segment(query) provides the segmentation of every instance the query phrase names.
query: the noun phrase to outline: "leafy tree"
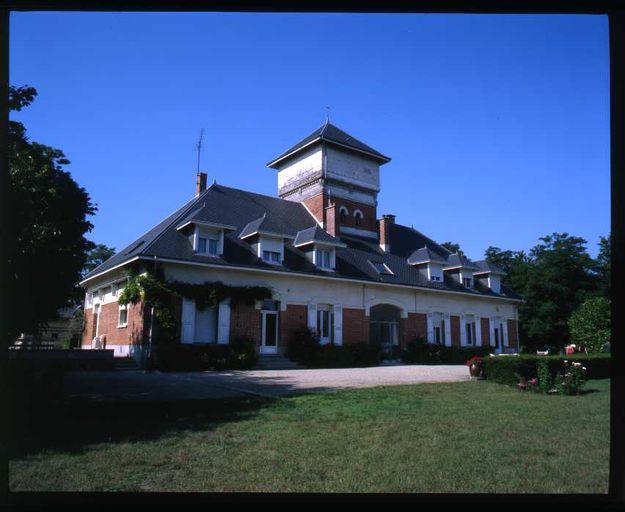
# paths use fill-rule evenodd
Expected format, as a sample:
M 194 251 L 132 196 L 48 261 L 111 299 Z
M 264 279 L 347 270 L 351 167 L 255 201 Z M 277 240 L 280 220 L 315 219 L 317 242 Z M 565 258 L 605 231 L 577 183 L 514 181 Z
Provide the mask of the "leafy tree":
M 96 244 L 92 249 L 88 251 L 85 264 L 83 270 L 83 276 L 90 272 L 115 254 L 115 249 L 107 246 L 104 244 Z
M 600 352 L 606 343 L 610 342 L 611 333 L 610 326 L 610 301 L 604 297 L 594 297 L 588 299 L 577 309 L 573 313 L 570 318 L 568 323 L 571 336 L 571 341 L 577 345 L 584 346 L 590 352 Z
M 595 267 L 598 277 L 598 282 L 599 292 L 605 297 L 609 299 L 611 294 L 610 282 L 611 280 L 611 233 L 606 237 L 600 237 L 599 246 L 599 252 L 596 260 L 596 267 Z
M 530 261 L 524 277 L 525 282 L 520 291 L 526 302 L 519 310 L 520 319 L 530 344 L 551 344 L 562 346 L 568 341 L 568 319 L 573 311 L 596 290 L 596 280 L 592 273 L 594 262 L 587 252 L 585 246 L 586 242 L 583 238 L 572 236 L 566 233 L 554 233 L 539 239 L 544 243 L 536 245 L 530 252 Z
M 447 241 L 441 244 L 440 245 L 448 250 L 452 253 L 457 253 L 461 255 L 464 255 L 464 253 L 461 249 L 459 244 L 448 241 Z
M 33 332 L 55 316 L 58 308 L 62 307 L 71 296 L 86 261 L 86 253 L 95 245 L 83 236 L 94 227 L 86 218 L 96 212 L 88 193 L 76 183 L 63 167 L 69 163 L 62 151 L 28 140 L 23 124 L 10 120 L 8 128 L 8 164 L 7 191 L 11 201 L 10 220 L 3 226 L 9 242 L 5 247 L 5 284 L 3 292 L 12 299 L 5 304 L 5 341 L 10 341 L 22 332 Z M 18 111 L 27 106 L 34 100 L 37 92 L 33 87 L 12 87 L 8 88 L 10 110 Z

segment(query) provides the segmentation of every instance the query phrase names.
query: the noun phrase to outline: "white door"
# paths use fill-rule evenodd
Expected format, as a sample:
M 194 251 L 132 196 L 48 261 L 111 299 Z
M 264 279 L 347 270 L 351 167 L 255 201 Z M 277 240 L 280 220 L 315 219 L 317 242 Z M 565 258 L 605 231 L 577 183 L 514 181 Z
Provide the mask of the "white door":
M 262 325 L 262 329 L 260 353 L 267 354 L 277 354 L 278 327 L 278 311 L 262 311 Z
M 333 306 L 319 304 L 317 308 L 317 330 L 319 337 L 320 344 L 327 344 L 333 341 L 334 321 Z

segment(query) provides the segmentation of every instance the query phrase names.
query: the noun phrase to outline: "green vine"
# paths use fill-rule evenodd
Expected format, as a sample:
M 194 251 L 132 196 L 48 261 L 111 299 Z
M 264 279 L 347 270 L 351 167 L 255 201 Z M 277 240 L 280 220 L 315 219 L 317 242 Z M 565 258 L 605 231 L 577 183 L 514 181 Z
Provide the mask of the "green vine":
M 119 303 L 123 305 L 129 303 L 136 304 L 141 301 L 146 306 L 154 309 L 155 317 L 161 326 L 166 329 L 174 327 L 175 321 L 172 311 L 172 299 L 183 297 L 195 301 L 197 308 L 201 310 L 210 307 L 214 307 L 220 302 L 226 299 L 230 299 L 232 304 L 241 304 L 252 305 L 259 300 L 272 299 L 272 293 L 269 288 L 261 286 L 231 286 L 218 281 L 199 284 L 193 284 L 181 282 L 167 282 L 160 276 L 148 273 L 140 275 L 135 272 L 129 274 L 127 283 L 123 289 L 118 299 Z

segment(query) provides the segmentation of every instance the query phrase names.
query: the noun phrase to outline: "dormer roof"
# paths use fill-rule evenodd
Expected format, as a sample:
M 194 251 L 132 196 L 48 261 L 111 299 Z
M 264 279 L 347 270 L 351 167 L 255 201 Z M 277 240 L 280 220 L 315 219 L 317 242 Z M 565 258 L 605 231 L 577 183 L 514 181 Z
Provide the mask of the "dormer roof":
M 411 265 L 423 264 L 432 262 L 436 263 L 445 264 L 446 260 L 430 249 L 426 246 L 414 251 L 408 258 L 407 262 Z
M 305 149 L 322 142 L 365 155 L 378 161 L 382 164 L 389 162 L 391 159 L 330 123 L 326 122 L 325 124 L 276 158 L 267 163 L 267 167 L 274 168 L 278 168 L 279 164 L 283 163 Z
M 244 239 L 256 234 L 260 234 L 291 239 L 294 237 L 284 231 L 279 223 L 270 218 L 265 215 L 250 222 L 245 226 L 239 235 L 239 238 Z
M 449 270 L 457 268 L 464 268 L 470 270 L 479 270 L 479 267 L 467 257 L 456 252 L 451 254 L 447 257 L 447 261 L 443 268 L 445 270 Z
M 473 272 L 475 275 L 484 274 L 488 274 L 486 273 L 493 274 L 506 275 L 506 272 L 500 267 L 487 260 L 481 260 L 473 262 L 479 269 Z
M 326 245 L 331 245 L 339 247 L 346 247 L 346 245 L 338 239 L 328 233 L 318 225 L 297 232 L 294 243 L 294 247 L 299 247 L 313 243 L 318 243 Z

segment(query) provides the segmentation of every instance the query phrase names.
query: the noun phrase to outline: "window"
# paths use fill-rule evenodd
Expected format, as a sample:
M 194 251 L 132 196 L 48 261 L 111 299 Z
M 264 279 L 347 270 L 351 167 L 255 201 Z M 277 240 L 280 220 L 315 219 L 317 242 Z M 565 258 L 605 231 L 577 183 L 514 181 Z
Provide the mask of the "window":
M 333 325 L 334 317 L 333 313 L 328 306 L 324 309 L 317 310 L 317 332 L 322 342 L 331 342 L 333 339 L 333 333 L 334 327 Z
M 219 246 L 219 240 L 210 238 L 202 237 L 198 237 L 198 243 L 197 252 L 199 253 L 213 255 L 217 255 Z
M 354 214 L 355 221 L 355 225 L 357 226 L 361 226 L 362 224 L 363 215 L 361 211 L 359 210 L 357 210 Z
M 197 252 L 204 253 L 206 253 L 207 245 L 207 239 L 202 237 L 198 237 L 198 247 Z
M 316 265 L 319 267 L 328 269 L 331 268 L 331 251 L 327 250 L 316 250 Z
M 339 210 L 339 220 L 341 224 L 344 224 L 346 221 L 348 213 L 348 209 L 343 206 L 341 206 Z
M 476 324 L 474 320 L 471 320 L 466 322 L 465 326 L 466 334 L 466 343 L 469 345 L 474 345 L 476 341 Z
M 437 344 L 445 345 L 446 340 L 445 333 L 445 322 L 442 313 L 434 313 L 432 317 L 433 331 L 433 342 Z
M 120 305 L 119 307 L 118 322 L 118 327 L 122 327 L 127 325 L 128 321 L 128 313 L 127 306 L 125 305 Z
M 387 265 L 382 262 L 377 262 L 369 261 L 374 268 L 375 268 L 378 273 L 382 274 L 386 274 L 393 275 L 392 271 L 389 269 Z
M 218 251 L 218 240 L 214 239 L 209 239 L 208 242 L 208 253 L 211 255 L 217 255 Z
M 271 251 L 263 251 L 263 260 L 269 263 L 280 263 L 280 254 L 279 252 Z
M 467 288 L 472 288 L 473 284 L 473 279 L 471 278 L 462 278 L 463 286 Z

